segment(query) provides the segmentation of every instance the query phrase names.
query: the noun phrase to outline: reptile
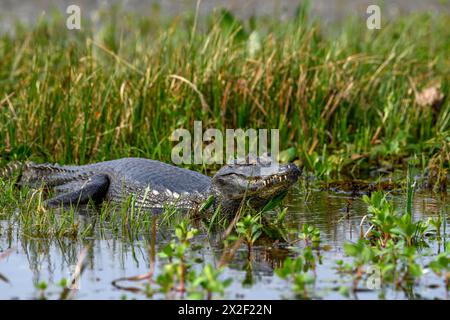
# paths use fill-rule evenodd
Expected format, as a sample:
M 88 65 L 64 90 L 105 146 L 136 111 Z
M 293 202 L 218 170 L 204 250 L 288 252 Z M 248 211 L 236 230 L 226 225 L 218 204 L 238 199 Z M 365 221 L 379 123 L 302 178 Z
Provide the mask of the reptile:
M 52 207 L 87 204 L 90 200 L 98 204 L 104 201 L 123 204 L 132 194 L 135 204 L 143 208 L 158 209 L 171 205 L 177 208 L 188 209 L 198 208 L 203 204 L 211 199 L 211 208 L 215 209 L 220 206 L 220 210 L 225 213 L 236 213 L 244 199 L 255 209 L 260 209 L 272 199 L 283 194 L 297 181 L 301 171 L 295 164 L 276 165 L 267 155 L 261 157 L 248 157 L 243 160 L 235 159 L 221 168 L 212 178 L 201 173 L 154 160 L 139 158 L 124 158 L 108 161 L 84 165 L 37 164 L 32 162 L 20 163 L 12 163 L 0 171 L 0 177 L 9 177 L 16 176 L 16 183 L 20 186 L 28 186 L 34 188 L 44 186 L 55 191 L 55 196 L 45 201 L 46 207 Z

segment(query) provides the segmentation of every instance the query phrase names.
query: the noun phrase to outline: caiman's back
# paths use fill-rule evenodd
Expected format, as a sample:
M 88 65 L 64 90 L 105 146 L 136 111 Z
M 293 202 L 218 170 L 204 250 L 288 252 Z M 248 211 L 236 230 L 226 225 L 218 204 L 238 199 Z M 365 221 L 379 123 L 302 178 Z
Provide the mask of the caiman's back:
M 50 205 L 87 203 L 90 199 L 99 202 L 106 199 L 115 202 L 121 202 L 132 194 L 136 196 L 136 201 L 146 207 L 158 207 L 162 203 L 178 203 L 182 204 L 189 199 L 189 205 L 194 201 L 203 199 L 205 193 L 210 187 L 211 179 L 205 175 L 154 160 L 139 158 L 125 158 L 81 166 L 62 166 L 55 164 L 39 164 L 29 163 L 23 164 L 21 168 L 22 172 L 18 184 L 36 187 L 43 184 L 54 189 L 60 195 L 48 201 Z M 3 171 L 4 175 L 20 168 L 15 164 Z
M 155 196 L 163 193 L 179 195 L 189 193 L 203 193 L 210 187 L 211 179 L 207 176 L 197 172 L 181 168 L 154 160 L 139 158 L 124 158 L 79 167 L 84 171 L 105 174 L 110 178 L 110 188 L 108 194 L 108 199 L 113 200 L 121 194 L 130 194 L 148 187 Z

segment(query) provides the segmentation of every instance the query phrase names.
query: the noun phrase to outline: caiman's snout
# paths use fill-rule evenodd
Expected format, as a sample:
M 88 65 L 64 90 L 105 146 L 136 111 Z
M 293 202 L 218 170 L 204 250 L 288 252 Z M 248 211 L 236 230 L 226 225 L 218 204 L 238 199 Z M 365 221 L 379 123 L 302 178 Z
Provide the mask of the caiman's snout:
M 263 167 L 260 169 L 260 173 L 255 179 L 259 186 L 263 188 L 268 187 L 282 186 L 287 187 L 296 182 L 300 176 L 301 172 L 295 164 L 290 163 L 285 165 L 279 165 L 267 167 Z
M 295 183 L 297 182 L 299 177 L 301 174 L 300 170 L 295 164 L 291 163 L 289 164 L 281 165 L 273 167 L 273 166 L 266 169 L 262 169 L 260 179 L 256 189 L 259 197 L 267 198 L 271 198 L 284 191 L 291 187 Z
M 292 163 L 290 163 L 286 165 L 286 169 L 288 173 L 288 175 L 293 183 L 296 182 L 301 174 L 301 170 L 294 164 Z
M 224 198 L 229 199 L 241 199 L 244 197 L 253 197 L 268 200 L 289 189 L 298 179 L 301 173 L 300 169 L 294 163 L 280 165 L 264 158 L 256 158 L 256 160 L 243 162 L 235 161 L 219 170 L 213 178 L 213 186 L 218 193 Z

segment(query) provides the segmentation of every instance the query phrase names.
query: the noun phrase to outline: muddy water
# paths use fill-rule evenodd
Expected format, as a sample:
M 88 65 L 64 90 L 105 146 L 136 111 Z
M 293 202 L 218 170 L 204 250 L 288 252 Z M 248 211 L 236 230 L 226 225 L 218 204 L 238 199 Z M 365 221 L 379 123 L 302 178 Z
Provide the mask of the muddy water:
M 123 297 L 141 299 L 146 297 L 142 294 L 137 294 L 117 289 L 110 284 L 114 279 L 133 276 L 147 273 L 149 269 L 148 236 L 144 235 L 138 240 L 132 242 L 108 236 L 107 230 L 94 238 L 85 240 L 84 243 L 66 240 L 52 241 L 27 237 L 18 227 L 0 217 L 0 254 L 10 249 L 10 254 L 0 262 L 0 274 L 8 278 L 10 282 L 0 281 L 0 299 L 27 299 L 40 297 L 35 285 L 44 280 L 48 285 L 46 298 L 57 299 L 62 290 L 58 284 L 62 278 L 69 278 L 76 264 L 78 254 L 87 243 L 92 244 L 87 259 L 87 267 L 80 280 L 76 298 L 81 299 L 119 299 Z M 351 261 L 343 254 L 343 244 L 347 241 L 357 241 L 360 230 L 359 226 L 361 219 L 366 213 L 366 207 L 359 197 L 323 191 L 314 191 L 306 194 L 296 188 L 287 197 L 285 204 L 288 208 L 287 223 L 291 228 L 299 229 L 303 223 L 308 223 L 320 229 L 322 242 L 320 252 L 322 261 L 317 270 L 317 280 L 311 297 L 329 299 L 346 299 L 338 290 L 341 285 L 350 287 L 351 283 L 350 279 L 340 276 L 335 269 L 337 260 Z M 265 243 L 256 246 L 250 268 L 248 263 L 246 246 L 242 246 L 223 274 L 223 278 L 233 278 L 233 283 L 226 291 L 225 298 L 268 299 L 293 298 L 290 285 L 274 275 L 274 270 L 286 257 L 295 255 L 295 250 L 301 250 L 304 244 L 299 242 L 294 249 L 285 248 L 282 244 Z M 386 299 L 422 298 L 445 298 L 445 291 L 442 285 L 443 281 L 430 272 L 422 277 L 418 286 L 409 292 L 395 291 L 388 289 L 383 293 Z M 417 194 L 414 203 L 414 214 L 416 219 L 437 216 L 442 209 L 448 210 L 448 206 L 441 197 L 424 194 Z M 195 241 L 201 247 L 194 255 L 204 261 L 194 268 L 200 268 L 204 262 L 218 265 L 222 251 L 220 243 L 203 234 L 196 237 Z M 364 290 L 356 295 L 360 299 L 377 299 L 382 291 Z M 436 245 L 423 251 L 421 264 L 426 264 L 429 254 L 434 255 L 444 247 Z M 163 268 L 164 262 L 156 259 L 156 275 Z M 393 196 L 399 207 L 403 202 L 403 196 Z M 160 239 L 157 244 L 160 249 L 168 240 Z M 447 216 L 447 227 L 450 222 Z M 347 208 L 349 214 L 346 218 Z

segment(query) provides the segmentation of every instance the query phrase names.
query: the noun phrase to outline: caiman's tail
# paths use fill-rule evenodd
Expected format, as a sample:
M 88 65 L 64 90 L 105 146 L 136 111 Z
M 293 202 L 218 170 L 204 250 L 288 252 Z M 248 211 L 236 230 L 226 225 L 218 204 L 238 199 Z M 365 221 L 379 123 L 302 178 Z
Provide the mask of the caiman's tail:
M 11 162 L 5 167 L 0 169 L 0 178 L 5 179 L 16 179 L 16 183 L 19 185 L 25 185 L 33 187 L 38 187 L 43 185 L 52 186 L 56 186 L 71 181 L 76 177 L 79 176 L 75 169 L 58 165 L 59 164 L 38 164 L 31 162 Z
M 21 176 L 23 171 L 26 170 L 28 166 L 32 164 L 31 162 L 25 162 L 25 163 L 17 161 L 15 161 L 8 164 L 4 167 L 0 169 L 0 178 L 5 179 L 9 179 L 16 178 L 20 179 Z

